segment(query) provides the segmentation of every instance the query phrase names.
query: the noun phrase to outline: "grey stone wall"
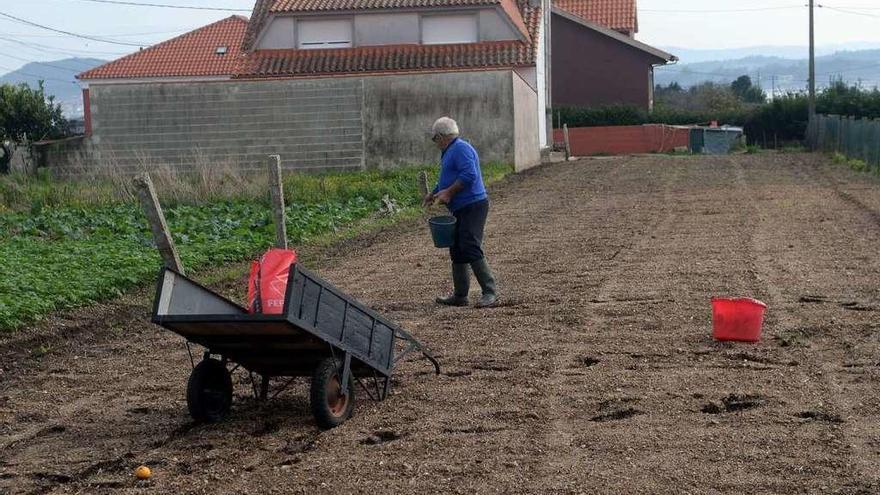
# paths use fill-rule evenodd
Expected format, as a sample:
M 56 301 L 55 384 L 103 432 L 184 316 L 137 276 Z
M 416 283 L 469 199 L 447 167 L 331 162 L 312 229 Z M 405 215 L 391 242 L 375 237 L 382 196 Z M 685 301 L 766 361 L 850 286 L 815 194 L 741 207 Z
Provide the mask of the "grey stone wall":
M 449 73 L 385 76 L 364 79 L 364 126 L 366 163 L 372 167 L 386 168 L 409 164 L 437 163 L 439 159 L 439 151 L 430 140 L 430 127 L 438 117 L 449 116 L 458 122 L 462 136 L 473 144 L 480 154 L 482 162 L 490 161 L 514 163 L 513 98 L 510 71 L 486 71 L 477 73 Z
M 114 174 L 130 174 L 167 166 L 182 173 L 206 166 L 233 167 L 244 172 L 263 171 L 266 154 L 280 154 L 285 170 L 336 170 L 391 167 L 438 162 L 439 152 L 430 140 L 429 128 L 436 117 L 447 115 L 459 121 L 463 136 L 477 147 L 483 161 L 515 163 L 531 158 L 521 150 L 533 146 L 527 124 L 515 132 L 515 120 L 533 119 L 529 105 L 515 104 L 515 100 L 528 100 L 530 88 L 514 90 L 514 76 L 510 70 L 294 80 L 91 85 L 92 136 L 38 147 L 39 165 L 51 167 L 57 175 L 84 175 L 111 169 Z M 534 139 L 534 154 L 539 153 Z

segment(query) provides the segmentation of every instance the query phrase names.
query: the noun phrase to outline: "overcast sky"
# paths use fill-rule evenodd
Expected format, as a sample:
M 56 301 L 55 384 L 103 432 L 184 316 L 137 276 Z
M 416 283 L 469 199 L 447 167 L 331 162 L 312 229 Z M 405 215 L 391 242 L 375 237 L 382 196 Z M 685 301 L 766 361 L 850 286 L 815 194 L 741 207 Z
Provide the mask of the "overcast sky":
M 639 39 L 651 44 L 695 48 L 729 48 L 762 45 L 808 45 L 808 15 L 807 0 L 639 0 Z M 820 45 L 832 45 L 859 41 L 880 42 L 880 0 L 816 0 L 825 7 L 816 9 L 816 42 Z
M 57 29 L 96 37 L 109 38 L 120 43 L 149 45 L 236 13 L 248 15 L 254 0 L 127 0 L 133 2 L 238 9 L 242 12 L 200 11 L 118 5 L 102 3 L 98 0 L 0 0 L 0 72 L 18 68 L 30 61 L 44 61 L 76 56 L 112 59 L 138 48 L 122 44 L 104 43 L 63 35 L 11 20 L 1 15 L 6 14 Z M 807 45 L 807 11 L 804 0 L 639 0 L 640 40 L 661 46 L 724 48 L 764 45 Z M 880 0 L 827 0 L 826 8 L 817 9 L 817 44 L 824 45 L 861 41 L 880 42 Z

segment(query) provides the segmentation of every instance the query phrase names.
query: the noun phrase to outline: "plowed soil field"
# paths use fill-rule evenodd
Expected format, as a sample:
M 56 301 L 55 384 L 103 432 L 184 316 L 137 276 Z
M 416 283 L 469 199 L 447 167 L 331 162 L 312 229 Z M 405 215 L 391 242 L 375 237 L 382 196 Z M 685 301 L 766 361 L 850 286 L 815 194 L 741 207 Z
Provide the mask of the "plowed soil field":
M 412 358 L 397 369 L 392 397 L 378 404 L 360 394 L 354 418 L 338 428 L 321 433 L 310 418 L 305 380 L 266 403 L 252 399 L 247 375 L 236 374 L 236 395 L 231 418 L 217 425 L 194 425 L 187 414 L 184 391 L 191 363 L 180 338 L 148 323 L 152 292 L 149 287 L 112 302 L 61 315 L 0 340 L 0 493 L 179 493 L 183 494 L 356 493 L 656 494 L 661 493 L 880 493 L 880 292 L 880 180 L 807 154 L 761 154 L 724 157 L 645 157 L 594 159 L 543 166 L 495 185 L 485 247 L 500 282 L 504 303 L 488 310 L 437 307 L 432 299 L 448 287 L 448 261 L 445 253 L 432 247 L 424 224 L 414 221 L 350 243 L 302 252 L 321 276 L 392 318 L 429 345 L 440 358 L 443 374 L 434 377 L 426 361 Z M 752 296 L 768 303 L 763 339 L 756 344 L 714 342 L 711 336 L 710 298 L 717 295 Z M 242 299 L 244 278 L 233 277 L 219 285 L 224 292 Z M 154 469 L 151 481 L 136 482 L 131 471 L 142 463 Z

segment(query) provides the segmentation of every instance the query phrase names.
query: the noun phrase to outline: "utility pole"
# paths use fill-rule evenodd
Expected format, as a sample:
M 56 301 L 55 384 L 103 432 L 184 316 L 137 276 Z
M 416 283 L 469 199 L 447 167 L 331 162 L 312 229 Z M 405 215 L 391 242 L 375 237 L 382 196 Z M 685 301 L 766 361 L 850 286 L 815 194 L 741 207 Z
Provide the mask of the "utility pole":
M 810 120 L 813 120 L 816 112 L 816 92 L 815 69 L 815 51 L 814 6 L 814 0 L 809 0 L 809 108 L 809 116 Z

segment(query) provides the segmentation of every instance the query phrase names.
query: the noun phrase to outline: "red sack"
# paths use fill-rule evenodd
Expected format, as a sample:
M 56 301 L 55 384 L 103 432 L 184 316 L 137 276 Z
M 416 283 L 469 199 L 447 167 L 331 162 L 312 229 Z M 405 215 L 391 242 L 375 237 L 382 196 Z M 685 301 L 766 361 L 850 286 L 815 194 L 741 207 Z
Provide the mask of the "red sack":
M 248 309 L 249 313 L 272 314 L 282 314 L 290 268 L 296 262 L 297 256 L 295 251 L 275 248 L 266 252 L 259 261 L 252 261 L 248 287 Z

